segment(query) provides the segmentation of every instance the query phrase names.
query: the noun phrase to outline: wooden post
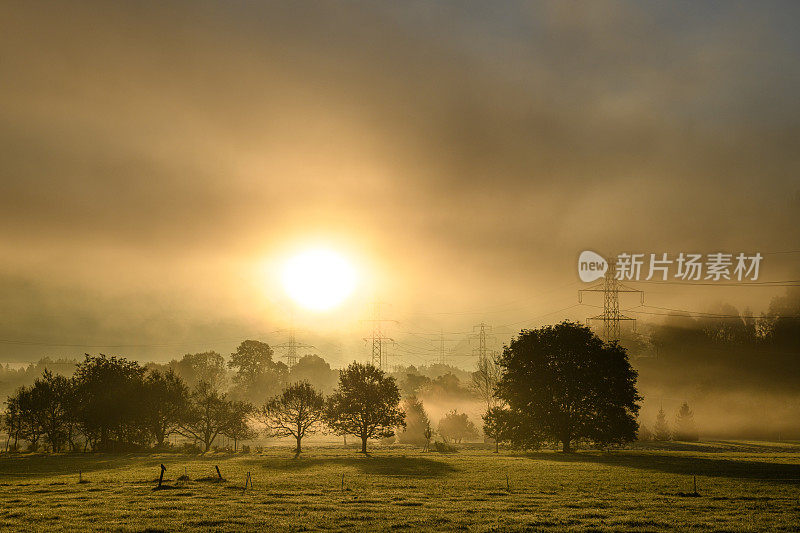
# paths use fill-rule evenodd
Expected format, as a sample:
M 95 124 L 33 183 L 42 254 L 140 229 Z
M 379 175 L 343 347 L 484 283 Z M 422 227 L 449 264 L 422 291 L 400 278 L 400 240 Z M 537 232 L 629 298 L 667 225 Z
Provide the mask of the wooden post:
M 162 485 L 164 472 L 166 471 L 166 467 L 162 464 L 160 466 L 161 469 L 158 484 L 158 488 L 161 488 Z
M 216 472 L 218 473 L 218 477 L 221 481 L 223 479 L 221 475 L 221 473 L 218 465 L 215 465 Z
M 83 471 L 79 470 L 79 483 L 83 482 L 82 481 L 82 472 Z

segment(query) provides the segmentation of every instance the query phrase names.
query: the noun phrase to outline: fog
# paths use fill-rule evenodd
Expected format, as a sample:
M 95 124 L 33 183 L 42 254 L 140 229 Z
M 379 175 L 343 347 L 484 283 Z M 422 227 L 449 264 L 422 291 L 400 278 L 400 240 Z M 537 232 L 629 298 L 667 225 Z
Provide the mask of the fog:
M 580 11 L 560 2 L 486 4 L 477 2 L 320 3 L 311 8 L 290 4 L 164 2 L 52 4 L 25 2 L 0 5 L 0 254 L 0 362 L 34 362 L 42 356 L 80 358 L 86 350 L 164 362 L 187 353 L 212 349 L 227 355 L 245 337 L 285 343 L 290 326 L 334 366 L 368 358 L 367 302 L 376 297 L 386 302 L 387 333 L 397 342 L 392 363 L 420 365 L 437 357 L 437 332 L 445 331 L 452 364 L 471 371 L 474 361 L 468 336 L 479 321 L 495 325 L 496 350 L 521 328 L 596 315 L 600 299 L 578 307 L 575 262 L 581 250 L 658 252 L 764 252 L 761 280 L 798 280 L 797 248 L 800 241 L 800 189 L 797 181 L 800 61 L 796 3 L 695 3 L 676 10 L 648 2 L 594 2 Z M 758 420 L 776 434 L 796 412 L 796 356 L 769 365 L 755 348 L 735 360 L 713 359 L 719 382 L 675 379 L 706 372 L 707 350 L 660 366 L 637 360 L 646 397 L 642 418 L 652 418 L 655 399 L 695 402 L 697 422 L 723 435 Z M 359 288 L 341 308 L 320 315 L 293 308 L 275 278 L 275 268 L 291 251 L 320 243 L 342 251 L 360 270 Z M 642 284 L 648 304 L 702 313 L 725 303 L 759 316 L 785 286 L 701 286 Z M 758 383 L 737 372 L 742 360 L 759 361 Z M 665 318 L 630 310 L 644 332 Z

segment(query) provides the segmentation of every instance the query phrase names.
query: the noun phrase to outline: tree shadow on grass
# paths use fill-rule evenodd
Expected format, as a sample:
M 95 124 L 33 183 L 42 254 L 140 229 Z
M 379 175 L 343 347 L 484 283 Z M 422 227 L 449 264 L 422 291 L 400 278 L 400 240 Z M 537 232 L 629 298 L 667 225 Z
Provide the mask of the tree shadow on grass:
M 424 478 L 432 478 L 458 471 L 455 467 L 449 463 L 428 458 L 395 456 L 365 456 L 360 454 L 349 457 L 336 456 L 326 457 L 305 457 L 301 454 L 298 458 L 283 458 L 269 457 L 248 459 L 245 463 L 260 466 L 264 468 L 282 471 L 303 470 L 311 468 L 323 468 L 332 466 L 357 468 L 366 474 L 386 476 L 408 476 Z
M 606 453 L 600 452 L 586 452 L 569 454 L 540 452 L 524 454 L 529 458 L 560 463 L 589 463 L 662 472 L 672 474 L 759 480 L 800 485 L 800 465 L 731 459 L 722 459 L 653 453 L 641 453 L 619 451 Z
M 82 472 L 84 478 L 92 472 L 112 471 L 119 468 L 132 467 L 150 467 L 157 471 L 161 462 L 168 466 L 173 463 L 183 464 L 188 460 L 203 459 L 199 456 L 188 456 L 176 454 L 159 454 L 137 453 L 116 454 L 108 453 L 93 453 L 67 453 L 53 454 L 41 453 L 3 454 L 0 458 L 0 483 L 6 483 L 43 477 L 66 475 L 74 475 L 77 479 L 78 473 Z

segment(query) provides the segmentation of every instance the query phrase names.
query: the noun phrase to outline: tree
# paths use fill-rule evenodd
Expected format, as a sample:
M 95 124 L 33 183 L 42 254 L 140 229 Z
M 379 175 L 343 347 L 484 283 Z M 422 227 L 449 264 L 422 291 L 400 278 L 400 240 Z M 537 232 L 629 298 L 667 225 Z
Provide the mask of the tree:
M 464 439 L 474 438 L 478 433 L 475 425 L 468 417 L 466 413 L 459 413 L 454 409 L 443 417 L 440 421 L 437 430 L 445 441 L 452 440 L 458 444 Z
M 430 429 L 430 421 L 422 403 L 418 398 L 411 396 L 403 399 L 402 409 L 405 413 L 405 417 L 406 425 L 405 429 L 398 434 L 398 441 L 401 443 L 419 445 L 425 445 L 429 438 L 426 437 L 426 430 Z
M 220 388 L 225 384 L 226 378 L 225 361 L 223 356 L 214 351 L 209 351 L 192 354 L 185 354 L 180 361 L 174 361 L 170 362 L 170 366 L 178 375 L 182 377 L 189 387 L 195 387 L 201 382 L 205 382 L 216 388 Z
M 352 434 L 362 439 L 362 453 L 367 453 L 367 440 L 371 438 L 383 438 L 393 436 L 395 427 L 405 427 L 405 414 L 399 408 L 400 393 L 394 378 L 388 376 L 381 370 L 369 364 L 362 364 L 354 362 L 340 372 L 339 386 L 326 403 L 325 418 L 329 426 L 338 434 Z
M 674 440 L 685 441 L 695 441 L 699 440 L 699 437 L 694 420 L 693 413 L 687 402 L 683 402 L 676 415 L 675 430 Z
M 288 379 L 293 383 L 304 381 L 308 381 L 311 385 L 324 394 L 331 393 L 334 389 L 338 380 L 338 371 L 331 368 L 329 363 L 321 357 L 317 355 L 305 355 L 299 359 L 295 365 L 289 370 Z
M 495 393 L 496 386 L 500 377 L 500 368 L 496 361 L 495 357 L 482 354 L 479 358 L 476 371 L 471 374 L 471 387 L 486 406 L 487 413 L 496 402 Z
M 18 394 L 7 397 L 6 404 L 6 408 L 4 414 L 4 424 L 7 435 L 6 450 L 18 451 L 19 447 L 19 440 L 21 436 L 22 429 L 21 414 L 19 406 L 19 399 Z M 14 445 L 10 444 L 12 436 L 14 440 Z
M 301 453 L 301 442 L 303 437 L 314 432 L 316 427 L 323 419 L 325 403 L 324 397 L 307 380 L 289 385 L 280 395 L 269 400 L 262 408 L 259 413 L 259 418 L 266 424 L 268 431 L 272 436 L 283 437 L 291 436 L 295 438 L 296 444 L 295 453 Z
M 33 391 L 32 387 L 23 387 L 18 388 L 15 396 L 16 404 L 18 409 L 19 423 L 18 431 L 19 437 L 27 441 L 29 445 L 27 449 L 34 451 L 38 448 L 40 439 L 43 432 L 39 414 L 41 408 L 37 400 L 37 396 Z
M 637 427 L 636 416 L 641 398 L 636 389 L 637 372 L 630 367 L 626 350 L 616 343 L 605 344 L 585 326 L 565 321 L 554 326 L 547 326 L 533 330 L 524 330 L 506 347 L 500 360 L 503 374 L 497 388 L 497 397 L 507 402 L 511 412 L 512 438 L 523 444 L 526 437 L 540 433 L 560 443 L 564 452 L 570 452 L 573 441 L 584 438 L 603 446 L 635 440 Z
M 178 429 L 185 418 L 189 404 L 189 390 L 183 380 L 171 369 L 165 372 L 153 370 L 146 376 L 144 384 L 144 395 L 142 399 L 144 419 L 150 433 L 158 446 L 162 446 L 166 438 Z
M 238 442 L 256 437 L 257 433 L 250 425 L 250 417 L 253 412 L 253 407 L 250 403 L 242 401 L 233 401 L 228 403 L 227 420 L 221 432 L 221 434 L 234 441 L 234 451 L 238 450 Z
M 224 395 L 207 382 L 201 381 L 194 390 L 191 395 L 190 405 L 179 431 L 183 435 L 200 441 L 204 446 L 204 452 L 208 452 L 217 436 L 224 431 L 231 421 L 231 404 Z
M 659 410 L 653 429 L 653 438 L 657 441 L 666 441 L 670 440 L 671 434 L 669 426 L 666 420 L 666 416 L 662 406 Z
M 55 375 L 49 370 L 45 370 L 41 378 L 37 378 L 27 396 L 29 402 L 27 410 L 30 424 L 36 425 L 53 452 L 60 452 L 68 439 L 69 418 L 71 418 L 70 401 L 73 391 L 72 381 L 61 375 Z
M 484 434 L 494 440 L 496 446 L 495 453 L 499 453 L 499 442 L 510 440 L 511 414 L 509 410 L 496 406 L 489 409 L 482 417 L 484 423 L 483 428 Z
M 147 445 L 149 438 L 149 433 L 144 422 L 144 413 L 140 404 L 144 393 L 144 369 L 136 362 L 112 356 L 108 357 L 102 354 L 96 358 L 86 354 L 85 360 L 78 365 L 74 377 L 75 381 L 76 413 L 77 422 L 87 441 L 96 450 L 111 451 L 118 447 L 127 448 Z
M 233 380 L 237 383 L 249 383 L 253 381 L 261 374 L 272 367 L 274 364 L 272 357 L 274 352 L 268 344 L 260 341 L 252 340 L 244 340 L 231 355 L 228 367 L 236 370 L 236 375 Z
M 288 370 L 284 363 L 273 361 L 273 350 L 269 345 L 263 342 L 254 340 L 244 340 L 231 355 L 228 367 L 237 370 L 233 379 L 236 386 L 231 392 L 233 396 L 255 402 L 260 403 L 266 398 L 278 392 Z

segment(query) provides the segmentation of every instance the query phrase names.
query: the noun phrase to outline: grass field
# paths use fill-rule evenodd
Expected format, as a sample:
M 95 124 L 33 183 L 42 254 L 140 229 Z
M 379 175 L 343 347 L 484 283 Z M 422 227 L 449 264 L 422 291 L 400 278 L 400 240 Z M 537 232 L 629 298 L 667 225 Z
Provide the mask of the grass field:
M 518 453 L 466 447 L 453 454 L 423 453 L 414 449 L 375 447 L 369 457 L 341 447 L 310 448 L 297 460 L 288 448 L 272 448 L 262 454 L 187 456 L 175 454 L 147 455 L 0 455 L 0 530 L 77 529 L 168 530 L 456 530 L 660 530 L 667 529 L 800 531 L 800 443 L 710 442 L 706 443 L 639 446 L 630 450 L 565 455 L 557 452 Z M 161 462 L 167 466 L 165 481 L 171 488 L 154 492 Z M 219 465 L 226 482 L 213 482 L 216 474 L 213 465 Z M 253 489 L 243 490 L 248 470 L 252 474 Z M 692 494 L 695 474 L 699 496 Z

